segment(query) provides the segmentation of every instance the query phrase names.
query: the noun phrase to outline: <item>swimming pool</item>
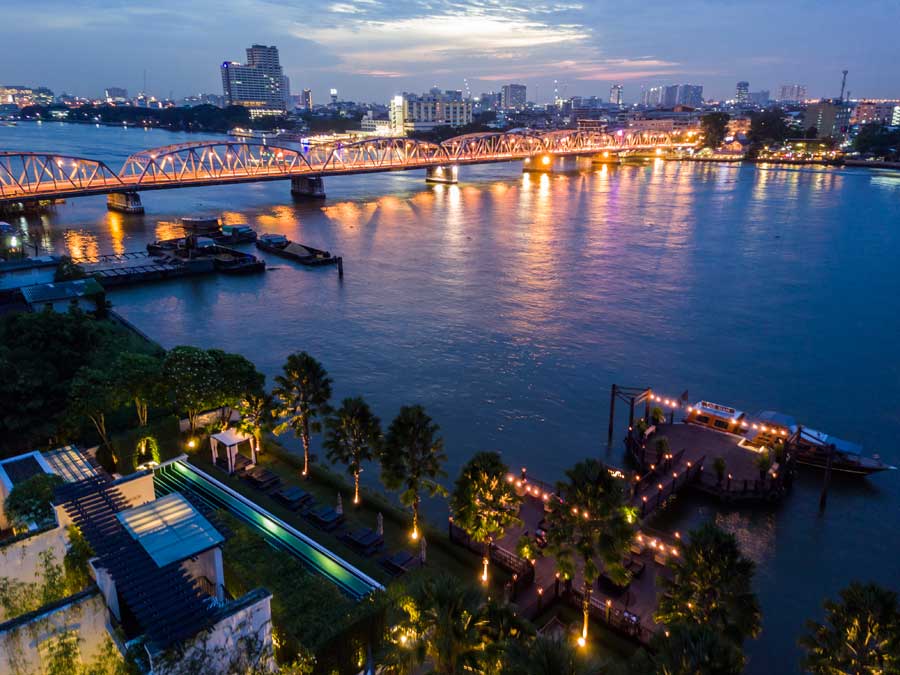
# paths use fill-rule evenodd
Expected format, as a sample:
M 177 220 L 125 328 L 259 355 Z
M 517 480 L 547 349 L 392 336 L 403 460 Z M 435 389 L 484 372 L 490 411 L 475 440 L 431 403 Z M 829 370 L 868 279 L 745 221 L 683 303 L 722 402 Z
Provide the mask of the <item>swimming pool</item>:
M 376 590 L 384 590 L 382 585 L 337 555 L 226 485 L 183 460 L 174 460 L 158 467 L 154 473 L 154 485 L 158 494 L 164 494 L 189 490 L 211 508 L 224 509 L 251 527 L 272 545 L 291 554 L 302 562 L 311 571 L 331 581 L 343 592 L 354 599 L 359 600 Z

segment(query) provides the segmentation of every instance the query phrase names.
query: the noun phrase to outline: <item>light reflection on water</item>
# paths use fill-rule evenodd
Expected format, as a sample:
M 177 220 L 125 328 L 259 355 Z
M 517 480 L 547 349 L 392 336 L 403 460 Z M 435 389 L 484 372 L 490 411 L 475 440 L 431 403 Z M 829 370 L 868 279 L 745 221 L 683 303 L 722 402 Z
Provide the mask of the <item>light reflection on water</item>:
M 185 342 L 243 352 L 272 378 L 289 352 L 304 349 L 318 356 L 335 379 L 335 398 L 361 393 L 385 422 L 405 403 L 422 402 L 444 429 L 451 476 L 476 449 L 500 448 L 511 463 L 550 481 L 587 454 L 621 463 L 620 453 L 603 447 L 610 384 L 651 385 L 674 396 L 682 391 L 752 410 L 772 407 L 881 451 L 885 459 L 900 464 L 900 362 L 895 358 L 900 316 L 894 309 L 900 281 L 900 209 L 894 176 L 865 171 L 653 162 L 642 165 L 601 167 L 566 175 L 522 174 L 518 164 L 463 168 L 459 186 L 425 186 L 421 172 L 326 179 L 327 201 L 292 204 L 286 183 L 144 193 L 145 217 L 108 217 L 103 199 L 74 200 L 46 220 L 17 226 L 60 250 L 106 252 L 142 249 L 148 240 L 176 236 L 181 215 L 219 215 L 344 256 L 347 277 L 340 284 L 333 270 L 305 270 L 273 257 L 266 275 L 244 278 L 216 277 L 115 291 L 111 300 L 126 317 L 168 347 Z M 733 532 L 760 567 L 758 582 L 765 618 L 763 638 L 748 646 L 752 673 L 796 672 L 796 640 L 805 618 L 817 615 L 823 597 L 858 576 L 896 584 L 895 545 L 882 533 L 900 527 L 900 471 L 863 482 L 834 481 L 825 516 L 817 515 L 820 474 L 805 473 L 785 503 L 775 511 L 731 512 L 701 500 L 683 498 L 665 521 L 682 530 L 712 516 Z M 144 145 L 177 142 L 169 135 L 155 131 L 140 138 L 115 130 L 99 130 L 113 144 L 112 159 Z M 96 143 L 94 129 L 67 129 L 63 138 L 45 138 L 41 148 Z

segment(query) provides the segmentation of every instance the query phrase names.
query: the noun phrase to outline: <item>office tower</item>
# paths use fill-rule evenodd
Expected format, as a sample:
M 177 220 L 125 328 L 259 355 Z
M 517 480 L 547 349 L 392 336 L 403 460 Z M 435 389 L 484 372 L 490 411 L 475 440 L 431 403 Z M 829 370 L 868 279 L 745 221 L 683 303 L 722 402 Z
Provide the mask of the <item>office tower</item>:
M 313 108 L 313 102 L 311 90 L 307 88 L 308 89 L 303 89 L 302 96 L 302 106 L 307 112 L 311 112 Z
M 736 86 L 735 102 L 740 105 L 749 103 L 749 82 L 745 81 L 739 81 Z
M 332 107 L 336 106 L 338 101 L 338 90 L 335 88 L 330 88 L 330 98 Z
M 223 89 L 226 105 L 237 105 L 249 108 L 251 117 L 282 114 L 286 111 L 289 94 L 289 84 L 280 65 L 277 47 L 273 46 L 254 45 L 247 49 L 247 64 L 225 61 L 221 67 Z
M 623 85 L 619 84 L 615 84 L 611 86 L 609 98 L 609 103 L 615 106 L 623 106 Z
M 526 105 L 526 86 L 519 84 L 509 84 L 503 86 L 501 90 L 501 108 L 510 109 L 523 110 Z
M 679 105 L 691 107 L 700 107 L 703 103 L 703 85 L 683 84 L 677 86 L 676 101 L 673 105 Z M 671 107 L 668 101 L 664 107 Z
M 807 96 L 807 90 L 805 85 L 797 84 L 783 84 L 780 88 L 779 101 L 790 102 L 800 102 L 805 100 Z
M 849 130 L 850 122 L 851 106 L 845 102 L 838 100 L 822 100 L 808 105 L 803 118 L 803 128 L 807 130 L 814 127 L 817 131 L 817 138 L 833 138 L 837 140 L 843 139 Z

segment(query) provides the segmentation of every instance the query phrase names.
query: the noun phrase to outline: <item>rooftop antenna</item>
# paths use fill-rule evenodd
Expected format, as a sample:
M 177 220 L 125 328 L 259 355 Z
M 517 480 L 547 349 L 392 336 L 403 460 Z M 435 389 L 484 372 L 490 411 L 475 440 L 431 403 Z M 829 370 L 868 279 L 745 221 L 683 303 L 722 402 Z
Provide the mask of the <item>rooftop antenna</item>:
M 843 102 L 844 100 L 844 95 L 846 86 L 846 82 L 848 73 L 848 70 L 842 70 L 842 76 L 843 74 L 842 80 L 840 96 L 840 101 Z
M 147 89 L 147 74 L 146 67 L 143 71 L 143 84 L 142 93 L 146 95 Z

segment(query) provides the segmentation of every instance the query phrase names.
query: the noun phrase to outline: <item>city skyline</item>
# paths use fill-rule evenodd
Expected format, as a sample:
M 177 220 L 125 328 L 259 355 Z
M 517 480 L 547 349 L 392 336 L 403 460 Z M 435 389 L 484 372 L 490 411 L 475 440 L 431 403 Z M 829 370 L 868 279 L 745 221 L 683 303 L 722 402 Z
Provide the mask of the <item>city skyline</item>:
M 805 83 L 812 98 L 838 95 L 841 69 L 850 69 L 848 89 L 857 97 L 892 97 L 900 90 L 900 75 L 882 68 L 892 61 L 890 27 L 900 21 L 900 6 L 877 0 L 864 0 L 848 11 L 817 11 L 815 29 L 798 35 L 796 25 L 810 27 L 804 7 L 759 1 L 750 5 L 719 6 L 693 0 L 675 8 L 664 2 L 649 2 L 636 9 L 575 2 L 560 2 L 523 6 L 443 0 L 428 3 L 361 0 L 354 2 L 308 2 L 299 7 L 263 0 L 181 4 L 166 0 L 149 7 L 109 8 L 93 0 L 75 7 L 53 0 L 39 1 L 6 9 L 0 37 L 16 57 L 5 67 L 6 84 L 44 85 L 76 95 L 97 96 L 107 87 L 141 90 L 146 70 L 147 90 L 161 97 L 220 91 L 220 62 L 239 59 L 248 43 L 276 44 L 294 92 L 309 88 L 323 100 L 326 90 L 337 87 L 341 98 L 378 101 L 402 91 L 427 90 L 430 86 L 471 91 L 473 96 L 515 82 L 527 85 L 529 101 L 543 102 L 553 99 L 556 79 L 560 95 L 608 95 L 612 83 L 624 85 L 624 102 L 636 102 L 649 87 L 681 83 L 702 83 L 707 99 L 733 99 L 737 81 L 748 81 L 751 89 L 777 91 L 782 84 Z M 878 22 L 853 20 L 857 16 L 882 16 Z M 756 39 L 735 40 L 735 29 Z

